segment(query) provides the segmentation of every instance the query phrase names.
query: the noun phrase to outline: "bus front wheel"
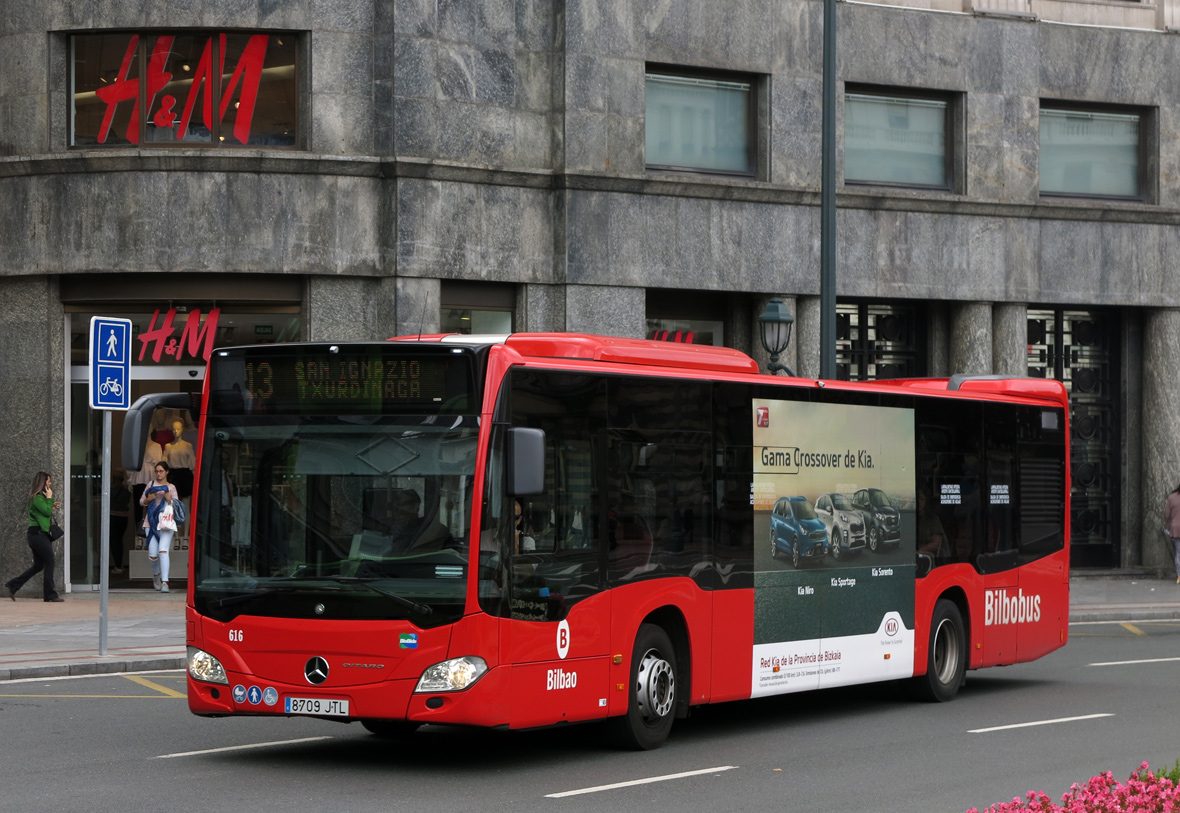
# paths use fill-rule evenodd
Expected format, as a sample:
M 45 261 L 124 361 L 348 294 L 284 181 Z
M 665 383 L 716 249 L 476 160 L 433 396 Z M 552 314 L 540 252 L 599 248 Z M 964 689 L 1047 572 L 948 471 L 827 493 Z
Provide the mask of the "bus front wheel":
M 631 662 L 629 704 L 626 714 L 613 720 L 615 738 L 621 746 L 635 750 L 649 750 L 657 748 L 665 742 L 673 722 L 677 698 L 677 667 L 676 654 L 670 638 L 661 627 L 650 624 L 642 624 L 637 634 Z
M 961 614 L 956 604 L 946 599 L 941 599 L 936 603 L 931 619 L 926 674 L 913 678 L 915 692 L 921 699 L 931 702 L 944 702 L 953 699 L 962 685 L 965 675 L 967 659 L 967 640 Z

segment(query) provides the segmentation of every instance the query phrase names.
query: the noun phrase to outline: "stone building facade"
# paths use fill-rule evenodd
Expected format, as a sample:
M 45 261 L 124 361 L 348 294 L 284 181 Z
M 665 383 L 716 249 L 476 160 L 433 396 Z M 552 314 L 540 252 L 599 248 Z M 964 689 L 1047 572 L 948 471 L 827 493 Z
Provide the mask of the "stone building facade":
M 364 340 L 471 325 L 714 341 L 759 355 L 756 318 L 772 296 L 784 297 L 798 319 L 786 362 L 802 375 L 818 375 L 822 4 L 816 0 L 456 0 L 198 0 L 183 3 L 5 0 L 0 25 L 0 411 L 0 570 L 11 574 L 26 562 L 24 502 L 33 471 L 64 473 L 68 536 L 58 575 L 79 590 L 97 585 L 96 420 L 87 410 L 86 322 L 94 314 L 132 317 L 137 337 L 133 392 L 198 389 L 207 345 L 280 340 Z M 1180 242 L 1180 138 L 1180 39 L 1171 34 L 1176 1 L 1095 3 L 1082 0 L 986 0 L 982 2 L 838 3 L 838 361 L 844 377 L 994 373 L 1061 377 L 1074 398 L 1074 550 L 1082 567 L 1168 566 L 1158 530 L 1163 499 L 1180 478 L 1180 399 L 1166 395 L 1180 348 L 1180 291 L 1170 270 Z M 739 89 L 740 169 L 657 161 L 653 97 L 662 76 L 713 94 Z M 852 178 L 849 115 L 881 108 L 884 136 L 866 129 L 868 172 Z M 939 161 L 935 182 L 877 176 L 879 166 L 910 149 Z M 941 119 L 941 144 L 885 144 L 931 104 Z M 1086 151 L 1118 151 L 1125 187 L 1094 181 L 1108 161 Z M 702 139 L 673 114 L 665 147 Z M 1048 160 L 1060 148 L 1078 160 L 1053 163 Z

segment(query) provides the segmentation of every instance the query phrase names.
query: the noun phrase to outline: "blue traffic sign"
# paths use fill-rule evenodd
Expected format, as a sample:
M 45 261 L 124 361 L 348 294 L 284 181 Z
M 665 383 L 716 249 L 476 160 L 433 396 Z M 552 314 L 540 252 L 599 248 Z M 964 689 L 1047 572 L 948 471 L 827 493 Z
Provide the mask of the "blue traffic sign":
M 130 407 L 131 320 L 96 316 L 91 318 L 90 329 L 90 405 L 92 409 L 109 410 L 126 410 Z

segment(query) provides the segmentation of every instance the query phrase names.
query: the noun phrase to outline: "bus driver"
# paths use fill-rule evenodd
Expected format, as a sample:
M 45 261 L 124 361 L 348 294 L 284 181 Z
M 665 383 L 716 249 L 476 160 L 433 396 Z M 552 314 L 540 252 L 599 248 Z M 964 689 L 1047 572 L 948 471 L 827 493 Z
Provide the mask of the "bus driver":
M 441 523 L 432 511 L 429 517 L 420 517 L 421 497 L 415 489 L 405 488 L 396 490 L 393 496 L 393 518 L 392 548 L 394 555 L 410 555 L 440 550 L 447 547 L 453 547 L 455 542 L 448 528 Z

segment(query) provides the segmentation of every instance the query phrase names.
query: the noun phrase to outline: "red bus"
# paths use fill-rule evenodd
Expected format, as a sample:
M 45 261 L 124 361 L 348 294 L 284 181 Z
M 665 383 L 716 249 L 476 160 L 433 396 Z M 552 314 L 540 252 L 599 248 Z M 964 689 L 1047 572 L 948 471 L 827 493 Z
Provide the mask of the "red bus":
M 505 336 L 420 336 L 379 343 L 270 345 L 215 350 L 198 404 L 186 395 L 145 396 L 127 415 L 123 464 L 134 470 L 150 429 L 187 407 L 199 411 L 199 463 L 193 499 L 187 616 L 189 706 L 197 715 L 309 715 L 362 724 L 377 735 L 400 736 L 425 723 L 522 729 L 604 719 L 631 748 L 656 748 L 693 705 L 903 678 L 923 697 L 941 702 L 955 696 L 967 670 L 1036 659 L 1067 640 L 1069 499 L 1066 390 L 1056 381 L 985 376 L 855 383 L 763 376 L 749 357 L 730 349 L 572 334 L 516 334 Z

